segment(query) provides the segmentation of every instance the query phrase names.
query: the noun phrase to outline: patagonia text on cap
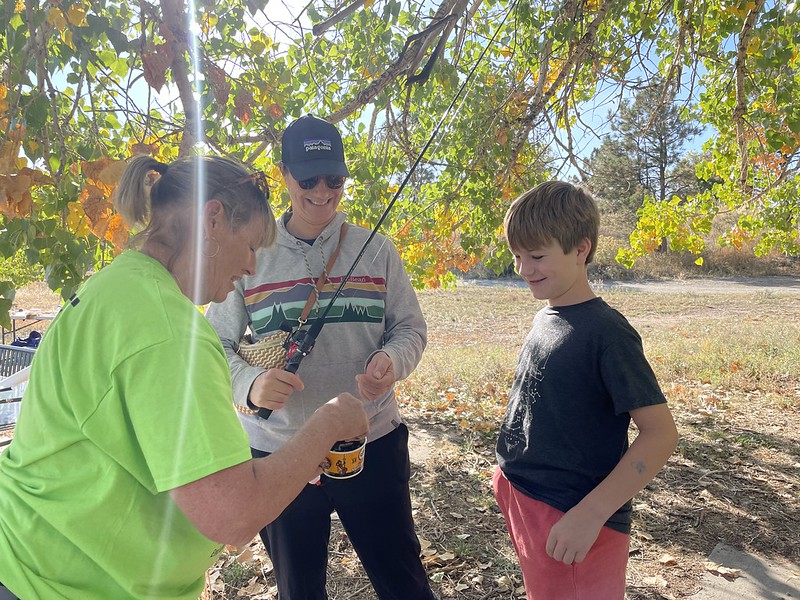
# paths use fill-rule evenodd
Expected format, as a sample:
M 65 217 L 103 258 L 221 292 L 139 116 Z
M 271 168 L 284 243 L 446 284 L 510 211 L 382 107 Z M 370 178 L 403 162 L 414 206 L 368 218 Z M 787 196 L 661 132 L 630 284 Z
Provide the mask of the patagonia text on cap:
M 302 180 L 321 175 L 332 175 L 349 176 L 349 171 L 346 165 L 341 135 L 335 125 L 325 120 L 309 114 L 296 120 L 287 127 L 282 136 L 282 161 L 287 167 L 295 179 Z

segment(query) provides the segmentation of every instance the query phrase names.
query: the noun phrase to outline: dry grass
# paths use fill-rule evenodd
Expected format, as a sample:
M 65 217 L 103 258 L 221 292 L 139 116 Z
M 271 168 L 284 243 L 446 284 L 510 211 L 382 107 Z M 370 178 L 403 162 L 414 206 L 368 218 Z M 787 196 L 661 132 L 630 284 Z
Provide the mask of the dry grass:
M 603 297 L 626 315 L 642 334 L 647 352 L 670 402 L 681 434 L 680 446 L 660 475 L 636 499 L 628 583 L 628 600 L 682 599 L 698 592 L 707 556 L 718 541 L 775 560 L 800 561 L 800 446 L 795 435 L 800 428 L 800 378 L 797 373 L 800 332 L 800 294 L 718 294 L 603 292 Z M 523 598 L 520 573 L 503 522 L 491 494 L 490 477 L 494 464 L 493 443 L 503 411 L 517 350 L 539 304 L 522 288 L 467 285 L 453 291 L 425 291 L 419 295 L 429 324 L 430 344 L 419 369 L 399 387 L 402 409 L 419 445 L 411 487 L 419 536 L 424 540 L 426 565 L 435 589 L 442 598 L 477 600 Z M 375 596 L 344 533 L 335 526 L 329 572 L 329 592 L 331 600 L 369 600 Z M 248 551 L 245 562 L 258 568 L 243 586 L 225 586 L 222 580 L 235 555 L 224 557 L 214 573 L 216 598 L 233 598 L 244 588 L 243 597 L 273 599 L 275 592 L 267 558 L 256 541 Z
M 60 305 L 60 301 L 58 295 L 48 288 L 44 282 L 36 282 L 17 290 L 13 304 L 13 308 L 19 308 L 32 309 L 37 308 L 46 311 L 50 311 L 57 310 Z

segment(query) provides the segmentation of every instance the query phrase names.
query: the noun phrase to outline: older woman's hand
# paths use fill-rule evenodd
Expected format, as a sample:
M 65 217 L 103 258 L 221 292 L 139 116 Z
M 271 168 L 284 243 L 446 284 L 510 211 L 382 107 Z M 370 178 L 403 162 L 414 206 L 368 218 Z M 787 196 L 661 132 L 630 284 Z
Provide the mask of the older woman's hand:
M 359 392 L 366 400 L 374 400 L 385 394 L 396 381 L 396 377 L 391 359 L 385 352 L 377 352 L 370 360 L 366 368 L 364 373 L 356 376 L 356 381 Z
M 304 384 L 298 375 L 281 369 L 273 368 L 261 374 L 254 380 L 249 393 L 249 400 L 253 405 L 273 410 L 278 410 L 283 407 L 290 395 L 295 391 L 303 390 Z
M 343 392 L 328 402 L 315 412 L 315 417 L 324 415 L 327 425 L 336 428 L 338 432 L 334 437 L 338 440 L 348 440 L 363 439 L 369 431 L 369 420 L 363 406 L 362 401 L 349 393 Z

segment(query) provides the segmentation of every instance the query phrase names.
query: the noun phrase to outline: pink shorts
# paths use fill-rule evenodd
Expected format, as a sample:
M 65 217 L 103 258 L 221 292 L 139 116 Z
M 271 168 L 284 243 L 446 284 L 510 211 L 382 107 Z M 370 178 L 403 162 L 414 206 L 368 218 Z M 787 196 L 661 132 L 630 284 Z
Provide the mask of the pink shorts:
M 500 468 L 496 467 L 493 479 L 493 486 L 496 499 L 504 515 L 509 533 L 520 562 L 527 600 L 623 600 L 625 595 L 625 578 L 629 547 L 629 536 L 604 526 L 594 544 L 584 560 L 578 564 L 567 565 L 548 556 L 545 549 L 546 543 L 551 527 L 562 517 L 564 513 L 542 502 L 535 500 L 516 490 L 502 474 Z

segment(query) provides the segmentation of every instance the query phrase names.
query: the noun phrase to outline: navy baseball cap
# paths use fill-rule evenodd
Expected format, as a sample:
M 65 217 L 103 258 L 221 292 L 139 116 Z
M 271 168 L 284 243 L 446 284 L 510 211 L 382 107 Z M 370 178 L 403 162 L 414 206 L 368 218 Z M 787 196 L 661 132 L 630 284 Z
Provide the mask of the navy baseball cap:
M 349 176 L 349 171 L 346 165 L 341 135 L 334 124 L 310 114 L 293 121 L 282 134 L 282 161 L 296 180 L 302 180 L 321 175 L 330 175 Z

